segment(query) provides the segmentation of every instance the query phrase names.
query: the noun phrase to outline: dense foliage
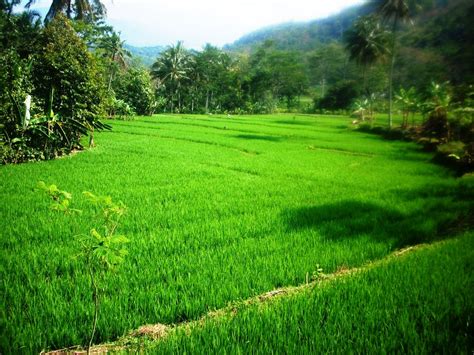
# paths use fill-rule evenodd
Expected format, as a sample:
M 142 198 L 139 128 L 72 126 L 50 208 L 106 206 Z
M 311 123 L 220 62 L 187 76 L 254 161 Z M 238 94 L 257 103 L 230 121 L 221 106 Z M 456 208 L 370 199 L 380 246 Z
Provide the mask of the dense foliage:
M 183 47 L 181 43 L 170 47 L 162 52 L 152 67 L 152 75 L 157 80 L 159 93 L 164 96 L 166 102 L 164 109 L 168 112 L 190 112 L 239 113 L 244 112 L 257 113 L 274 112 L 280 103 L 289 108 L 295 105 L 295 99 L 306 92 L 307 86 L 307 80 L 303 63 L 295 52 L 275 50 L 273 43 L 269 42 L 263 44 L 258 50 L 248 56 L 233 57 L 218 48 L 208 45 L 201 51 L 190 51 Z
M 0 78 L 2 90 L 0 97 L 1 139 L 0 156 L 3 162 L 18 162 L 35 159 L 48 159 L 70 152 L 74 149 L 81 148 L 81 137 L 90 133 L 92 137 L 93 130 L 107 128 L 98 119 L 102 109 L 102 99 L 104 95 L 104 88 L 100 70 L 93 57 L 82 40 L 65 17 L 59 15 L 43 28 L 34 13 L 26 12 L 16 15 L 0 12 L 0 30 L 3 41 L 0 57 L 2 64 Z

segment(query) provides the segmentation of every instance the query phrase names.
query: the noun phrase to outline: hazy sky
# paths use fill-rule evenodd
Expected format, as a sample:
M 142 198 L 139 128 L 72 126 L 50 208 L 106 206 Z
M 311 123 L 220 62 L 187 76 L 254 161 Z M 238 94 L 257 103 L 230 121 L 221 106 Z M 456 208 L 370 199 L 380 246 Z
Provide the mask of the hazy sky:
M 235 41 L 243 35 L 265 26 L 292 21 L 304 21 L 319 18 L 323 18 L 338 12 L 343 8 L 364 2 L 361 0 L 215 0 L 104 0 L 108 13 L 108 22 L 121 32 L 123 37 L 129 44 L 142 46 L 149 45 L 170 45 L 179 40 L 184 41 L 185 46 L 198 49 L 208 42 L 220 46 Z M 50 6 L 51 0 L 38 0 L 36 8 Z

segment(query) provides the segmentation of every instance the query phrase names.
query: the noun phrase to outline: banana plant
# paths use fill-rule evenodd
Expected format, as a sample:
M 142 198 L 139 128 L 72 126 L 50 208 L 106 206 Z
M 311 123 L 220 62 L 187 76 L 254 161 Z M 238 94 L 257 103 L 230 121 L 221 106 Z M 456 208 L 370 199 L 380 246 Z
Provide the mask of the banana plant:
M 408 125 L 408 120 L 411 113 L 412 117 L 412 125 L 414 125 L 414 116 L 420 107 L 420 101 L 417 93 L 415 88 L 411 87 L 410 89 L 406 90 L 404 88 L 400 88 L 399 92 L 395 95 L 395 99 L 397 103 L 399 103 L 402 107 L 402 114 L 403 118 L 402 127 L 407 129 Z

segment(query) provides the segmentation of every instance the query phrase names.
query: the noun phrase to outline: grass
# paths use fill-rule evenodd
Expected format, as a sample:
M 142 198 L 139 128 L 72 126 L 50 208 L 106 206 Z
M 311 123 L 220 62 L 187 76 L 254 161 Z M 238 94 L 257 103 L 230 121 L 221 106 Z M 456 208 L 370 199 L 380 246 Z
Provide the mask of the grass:
M 256 303 L 239 308 L 218 318 L 211 319 L 190 329 L 183 327 L 173 333 L 163 341 L 147 343 L 142 341 L 139 345 L 146 344 L 145 350 L 160 353 L 330 353 L 336 351 L 342 353 L 443 353 L 470 354 L 474 348 L 472 321 L 474 314 L 474 300 L 471 295 L 474 285 L 474 237 L 472 233 L 461 238 L 419 249 L 406 255 L 390 259 L 351 277 L 340 277 L 328 283 L 320 283 L 297 294 Z
M 107 278 L 95 342 L 112 340 L 143 324 L 156 323 L 168 324 L 197 319 L 211 310 L 221 308 L 229 302 L 247 298 L 279 287 L 300 284 L 320 265 L 327 274 L 344 267 L 356 267 L 384 257 L 397 248 L 454 236 L 473 219 L 473 181 L 469 178 L 455 179 L 450 172 L 429 162 L 431 158 L 412 143 L 382 140 L 373 134 L 352 132 L 348 118 L 303 115 L 247 116 L 174 116 L 144 117 L 128 122 L 111 122 L 114 129 L 96 136 L 98 147 L 66 159 L 0 168 L 0 209 L 2 306 L 0 315 L 1 353 L 32 352 L 86 343 L 93 310 L 87 272 L 75 257 L 76 249 L 73 235 L 86 232 L 94 226 L 88 213 L 72 218 L 51 213 L 44 197 L 33 190 L 38 180 L 57 184 L 61 189 L 72 192 L 80 208 L 86 208 L 78 198 L 84 190 L 112 196 L 128 205 L 128 212 L 118 232 L 131 238 L 128 258 L 118 273 Z

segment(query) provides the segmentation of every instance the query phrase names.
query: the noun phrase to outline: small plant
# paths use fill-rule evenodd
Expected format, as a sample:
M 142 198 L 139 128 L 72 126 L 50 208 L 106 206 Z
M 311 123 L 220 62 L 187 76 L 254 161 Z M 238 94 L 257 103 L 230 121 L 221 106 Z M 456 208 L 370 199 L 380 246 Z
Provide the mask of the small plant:
M 51 210 L 62 212 L 66 214 L 77 213 L 82 213 L 82 211 L 75 209 L 70 209 L 70 205 L 72 198 L 72 194 L 68 192 L 59 190 L 59 188 L 54 184 L 48 186 L 42 180 L 38 184 L 38 188 L 46 192 L 48 196 L 53 200 L 50 206 Z
M 318 263 L 316 266 L 316 270 L 314 271 L 313 272 L 311 279 L 314 282 L 319 280 L 323 277 L 324 277 L 323 271 L 323 267 L 322 269 Z
M 79 256 L 84 260 L 89 272 L 94 304 L 94 314 L 90 339 L 88 345 L 88 354 L 92 345 L 97 325 L 98 315 L 100 303 L 100 289 L 99 284 L 106 272 L 113 270 L 123 261 L 128 252 L 124 245 L 129 241 L 124 235 L 116 235 L 116 231 L 121 218 L 124 214 L 126 209 L 125 205 L 121 202 L 115 203 L 110 196 L 97 196 L 87 191 L 82 194 L 96 210 L 96 217 L 99 223 L 97 228 L 93 228 L 88 234 L 82 234 L 75 236 L 80 241 L 80 249 Z M 72 194 L 61 190 L 54 184 L 48 186 L 45 182 L 41 181 L 38 184 L 38 188 L 46 193 L 52 199 L 51 209 L 65 214 L 82 213 L 81 210 L 71 208 Z
M 316 265 L 316 270 L 314 270 L 310 276 L 309 272 L 307 273 L 306 274 L 306 284 L 308 285 L 311 283 L 309 282 L 314 283 L 317 281 L 318 281 L 324 277 L 323 269 L 321 268 L 319 264 Z

